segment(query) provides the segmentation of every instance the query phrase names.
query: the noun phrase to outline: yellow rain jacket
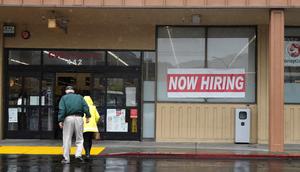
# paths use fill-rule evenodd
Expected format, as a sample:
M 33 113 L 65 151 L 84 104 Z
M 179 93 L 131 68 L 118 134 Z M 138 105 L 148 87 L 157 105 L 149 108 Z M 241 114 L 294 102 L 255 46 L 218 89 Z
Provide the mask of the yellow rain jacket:
M 84 99 L 89 107 L 89 111 L 91 115 L 91 117 L 89 123 L 86 123 L 86 121 L 85 114 L 83 118 L 84 122 L 84 127 L 83 132 L 99 132 L 98 129 L 97 124 L 100 118 L 100 117 L 95 105 L 94 105 L 92 100 L 90 96 L 84 96 Z

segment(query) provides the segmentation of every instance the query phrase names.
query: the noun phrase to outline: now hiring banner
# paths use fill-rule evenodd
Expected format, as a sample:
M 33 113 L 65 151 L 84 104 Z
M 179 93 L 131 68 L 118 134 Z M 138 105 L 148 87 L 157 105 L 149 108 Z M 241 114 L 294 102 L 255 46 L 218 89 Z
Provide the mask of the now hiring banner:
M 169 98 L 241 98 L 245 97 L 246 87 L 245 73 L 245 69 L 215 69 L 211 68 L 209 69 L 205 68 L 193 69 L 187 68 L 189 69 L 180 68 L 182 69 L 168 69 L 167 78 L 167 93 Z

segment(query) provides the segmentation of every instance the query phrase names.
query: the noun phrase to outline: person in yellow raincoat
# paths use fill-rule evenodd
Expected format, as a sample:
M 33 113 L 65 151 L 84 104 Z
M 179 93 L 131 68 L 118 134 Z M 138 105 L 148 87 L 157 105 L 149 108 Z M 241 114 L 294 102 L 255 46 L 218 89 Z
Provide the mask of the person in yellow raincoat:
M 84 96 L 84 99 L 89 107 L 89 111 L 91 115 L 89 122 L 90 123 L 86 123 L 85 120 L 86 120 L 85 116 L 85 114 L 83 119 L 84 121 L 84 127 L 83 131 L 84 143 L 83 143 L 85 151 L 86 159 L 89 160 L 90 158 L 90 153 L 92 146 L 92 141 L 94 133 L 99 132 L 98 129 L 97 124 L 100 118 L 100 117 L 95 105 L 94 105 L 92 100 L 90 96 Z

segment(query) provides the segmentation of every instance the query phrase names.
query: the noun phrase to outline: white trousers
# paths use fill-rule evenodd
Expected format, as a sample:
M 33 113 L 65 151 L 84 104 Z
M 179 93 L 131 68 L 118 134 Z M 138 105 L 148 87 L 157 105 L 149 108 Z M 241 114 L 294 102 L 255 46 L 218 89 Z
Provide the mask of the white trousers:
M 75 143 L 77 148 L 76 150 L 75 157 L 81 157 L 83 148 L 83 118 L 79 116 L 70 115 L 72 116 L 68 116 L 64 119 L 63 128 L 63 156 L 65 160 L 70 161 L 70 151 L 72 143 L 72 137 L 75 131 L 76 141 Z

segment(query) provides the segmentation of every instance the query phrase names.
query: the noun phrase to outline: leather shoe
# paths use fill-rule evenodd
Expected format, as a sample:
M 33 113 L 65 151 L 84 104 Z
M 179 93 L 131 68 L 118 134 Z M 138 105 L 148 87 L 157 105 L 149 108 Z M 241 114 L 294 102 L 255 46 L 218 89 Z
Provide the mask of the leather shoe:
M 64 159 L 60 161 L 62 162 L 60 163 L 65 164 L 70 164 L 70 161 Z
M 84 159 L 81 157 L 77 157 L 75 158 L 76 162 L 81 163 L 85 163 Z

